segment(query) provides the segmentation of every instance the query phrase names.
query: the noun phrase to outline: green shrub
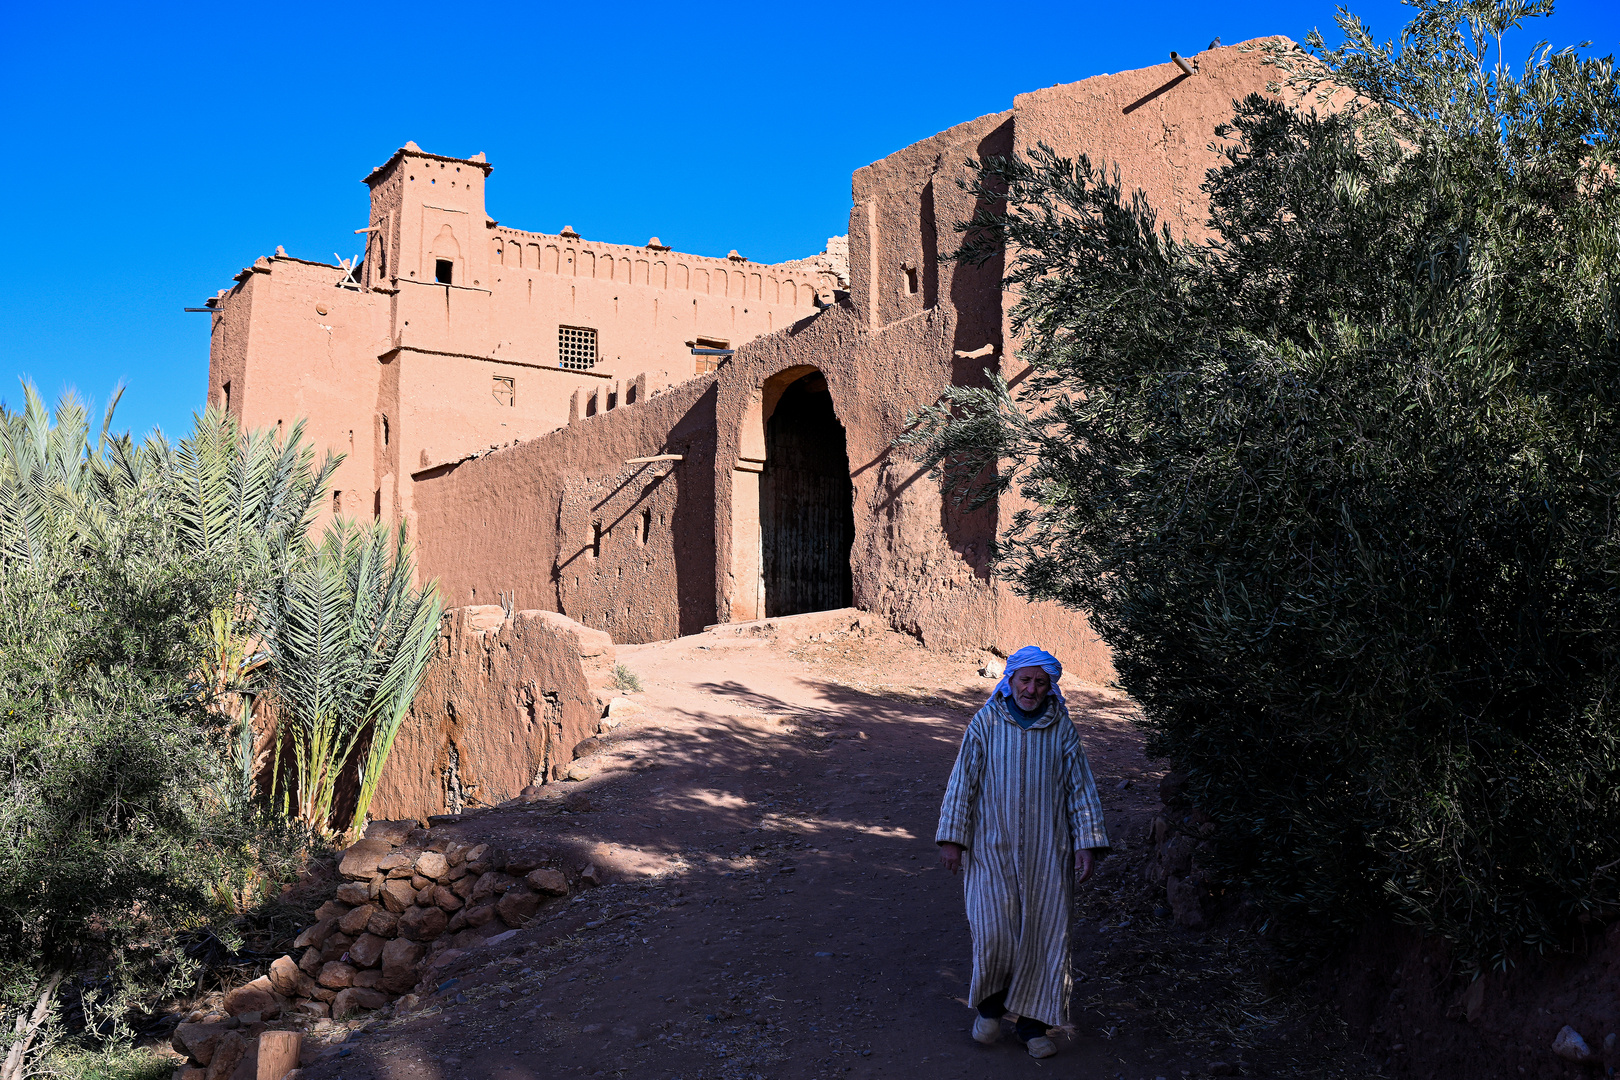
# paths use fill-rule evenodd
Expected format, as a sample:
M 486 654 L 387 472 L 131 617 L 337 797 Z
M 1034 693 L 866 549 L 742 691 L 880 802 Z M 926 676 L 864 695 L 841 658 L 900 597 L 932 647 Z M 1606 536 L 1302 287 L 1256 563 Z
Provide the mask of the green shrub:
M 615 685 L 618 689 L 628 692 L 638 693 L 642 692 L 642 686 L 638 676 L 623 664 L 616 664 L 613 672 Z
M 1015 398 L 1004 383 L 953 391 L 912 436 L 958 488 L 983 499 L 1016 484 L 1030 501 L 998 544 L 1000 566 L 1022 592 L 1087 610 L 1149 725 L 1152 747 L 1189 770 L 1191 795 L 1219 824 L 1226 873 L 1299 925 L 1346 928 L 1389 915 L 1454 940 L 1471 960 L 1499 959 L 1514 946 L 1559 947 L 1577 915 L 1614 913 L 1620 830 L 1620 730 L 1615 703 L 1620 643 L 1620 416 L 1620 199 L 1614 150 L 1620 92 L 1612 64 L 1541 50 L 1522 72 L 1496 66 L 1499 35 L 1546 5 L 1422 0 L 1398 50 L 1379 45 L 1348 15 L 1345 49 L 1273 57 L 1292 84 L 1349 85 L 1368 105 L 1319 115 L 1256 96 L 1236 104 L 1222 166 L 1207 176 L 1213 242 L 1177 238 L 1102 164 L 1038 149 L 1024 159 L 983 161 L 961 258 L 977 260 L 1006 245 L 1018 303 L 1012 318 L 1035 374 Z M 1013 462 L 986 487 L 971 479 L 1000 460 Z
M 218 796 L 229 739 L 228 727 L 199 686 L 198 673 L 208 659 L 208 614 L 231 595 L 230 570 L 219 559 L 187 552 L 172 530 L 161 498 L 142 483 L 116 477 L 90 443 L 83 410 L 67 399 L 52 420 L 31 392 L 26 414 L 0 414 L 0 684 L 0 900 L 0 999 L 9 1046 L 1 1076 L 16 1080 L 37 1068 L 40 1035 L 50 1033 L 55 992 L 65 977 L 96 969 L 106 977 L 98 996 L 132 1006 L 184 963 L 171 948 L 151 948 L 215 909 L 218 884 L 230 878 L 253 834 L 252 816 Z
M 119 1045 L 108 1049 L 92 1051 L 64 1048 L 46 1058 L 42 1072 L 68 1080 L 166 1080 L 174 1073 L 174 1060 L 148 1048 Z
M 252 696 L 273 687 L 301 759 L 334 774 L 359 753 L 358 810 L 338 828 L 359 826 L 437 630 L 438 608 L 431 589 L 417 590 L 403 532 L 338 522 L 316 548 L 305 534 L 337 459 L 317 467 L 297 424 L 285 439 L 267 432 L 245 432 L 214 410 L 198 416 L 192 436 L 173 446 L 157 434 L 141 445 L 110 431 L 112 408 L 94 438 L 84 407 L 66 395 L 52 414 L 27 386 L 22 412 L 0 411 L 0 784 L 0 1028 L 7 1032 L 0 1080 L 16 1080 L 57 1066 L 46 1061 L 63 1048 L 57 998 L 64 986 L 83 1016 L 75 1047 L 115 1049 L 130 1041 L 121 1019 L 132 1009 L 149 1009 L 193 982 L 197 966 L 179 950 L 182 939 L 207 934 L 234 948 L 240 943 L 239 917 L 271 897 L 330 828 L 330 784 L 294 786 L 302 821 L 276 816 L 256 782 L 278 740 L 253 728 Z M 337 755 L 309 745 L 309 732 L 336 737 Z

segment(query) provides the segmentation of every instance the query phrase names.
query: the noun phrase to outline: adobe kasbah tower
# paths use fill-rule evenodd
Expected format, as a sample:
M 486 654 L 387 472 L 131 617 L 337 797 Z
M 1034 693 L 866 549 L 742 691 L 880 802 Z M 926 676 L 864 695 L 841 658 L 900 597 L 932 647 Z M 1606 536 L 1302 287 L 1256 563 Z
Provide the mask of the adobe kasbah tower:
M 279 250 L 236 275 L 237 285 L 208 302 L 215 310 L 210 369 L 210 397 L 252 427 L 286 425 L 302 417 L 316 446 L 346 454 L 335 481 L 330 510 L 352 516 L 409 516 L 412 475 L 445 462 L 554 431 L 575 417 L 628 404 L 718 365 L 719 356 L 692 353 L 694 348 L 726 350 L 803 318 L 845 285 L 843 251 L 779 267 L 675 253 L 654 237 L 641 247 L 591 242 L 566 227 L 556 235 L 504 228 L 485 212 L 485 190 L 492 167 L 481 153 L 466 159 L 431 154 L 409 142 L 364 179 L 371 192 L 364 253 L 355 268 L 297 259 Z
M 965 122 L 855 171 L 848 231 L 818 256 L 775 266 L 676 253 L 655 238 L 638 247 L 507 228 L 485 214 L 486 161 L 428 154 L 409 142 L 366 178 L 372 196 L 363 257 L 353 267 L 276 255 L 259 259 L 213 300 L 209 396 L 254 428 L 305 419 L 316 447 L 345 453 L 327 513 L 407 522 L 424 577 L 436 579 L 448 605 L 504 603 L 558 612 L 628 643 L 669 638 L 707 625 L 854 606 L 936 648 L 1009 650 L 1034 641 L 1052 650 L 1079 679 L 1110 680 L 1111 659 L 1081 613 L 1015 596 L 990 570 L 990 544 L 1018 506 L 1014 495 L 968 514 L 894 443 L 913 410 L 936 401 L 947 386 L 983 383 L 988 368 L 1016 385 L 1029 375 L 1011 333 L 1001 259 L 974 268 L 951 261 L 957 225 L 973 214 L 965 161 L 1047 146 L 1117 167 L 1174 231 L 1198 238 L 1208 226 L 1204 173 L 1221 162 L 1210 144 L 1238 98 L 1268 91 L 1267 40 L 1205 51 L 1192 59 L 1018 94 L 1009 110 Z

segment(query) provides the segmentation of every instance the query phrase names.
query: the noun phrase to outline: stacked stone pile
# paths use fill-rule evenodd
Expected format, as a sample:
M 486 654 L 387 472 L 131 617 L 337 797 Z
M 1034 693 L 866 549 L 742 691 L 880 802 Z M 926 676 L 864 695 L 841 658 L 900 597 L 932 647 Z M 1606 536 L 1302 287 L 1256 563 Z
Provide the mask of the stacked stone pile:
M 497 933 L 524 926 L 549 898 L 568 895 L 568 883 L 561 870 L 541 865 L 541 855 L 512 855 L 488 844 L 464 844 L 436 839 L 410 822 L 374 822 L 363 839 L 343 853 L 338 869 L 344 880 L 335 897 L 316 910 L 317 921 L 294 940 L 294 952 L 275 961 L 268 977 L 273 991 L 289 1000 L 294 1008 L 311 1014 L 341 1017 L 358 1009 L 377 1009 L 417 986 L 425 962 L 452 948 L 466 949 Z
M 189 1063 L 174 1072 L 173 1080 L 282 1080 L 299 1067 L 301 1052 L 301 1035 L 296 1032 L 267 1030 L 268 1025 L 260 1019 L 246 1025 L 234 1019 L 226 1022 L 180 1024 L 171 1040 L 175 1049 L 189 1057 Z
M 191 1059 L 176 1078 L 189 1080 L 276 1080 L 255 1073 L 257 1043 L 271 1026 L 298 1026 L 382 1008 L 411 993 L 435 969 L 489 938 L 523 927 L 549 900 L 569 894 L 569 879 L 545 851 L 506 851 L 486 843 L 457 843 L 406 822 L 371 822 L 364 839 L 344 851 L 337 866 L 343 881 L 315 913 L 316 922 L 297 935 L 292 952 L 273 961 L 269 973 L 225 994 L 221 1013 L 178 1025 L 172 1039 L 173 1048 Z M 578 875 L 583 883 L 595 880 L 589 866 Z

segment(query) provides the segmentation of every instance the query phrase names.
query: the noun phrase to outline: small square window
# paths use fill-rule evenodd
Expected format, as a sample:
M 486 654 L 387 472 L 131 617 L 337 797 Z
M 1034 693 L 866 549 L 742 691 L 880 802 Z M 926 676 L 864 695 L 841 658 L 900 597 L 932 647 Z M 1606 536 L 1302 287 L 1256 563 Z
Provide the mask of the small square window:
M 515 379 L 510 377 L 493 376 L 492 395 L 497 403 L 504 406 L 511 407 L 515 406 Z
M 695 355 L 694 359 L 695 363 L 695 373 L 700 375 L 718 370 L 721 363 L 726 357 L 715 355 Z M 691 345 L 696 348 L 705 349 L 726 350 L 730 348 L 728 340 L 703 337 L 698 337 Z
M 565 369 L 576 370 L 591 370 L 597 362 L 597 330 L 590 328 L 559 326 L 559 366 Z
M 435 263 L 435 280 L 440 283 L 449 285 L 453 283 L 453 261 L 445 259 L 437 259 Z

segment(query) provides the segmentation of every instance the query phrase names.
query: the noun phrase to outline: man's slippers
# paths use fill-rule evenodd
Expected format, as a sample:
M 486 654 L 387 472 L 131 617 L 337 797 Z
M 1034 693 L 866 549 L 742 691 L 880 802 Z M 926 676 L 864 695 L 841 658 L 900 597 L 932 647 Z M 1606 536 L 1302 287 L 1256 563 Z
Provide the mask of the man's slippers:
M 999 1041 L 1002 1033 L 999 1020 L 980 1016 L 975 1019 L 972 1030 L 972 1036 L 975 1041 L 985 1045 L 991 1045 Z
M 1039 1059 L 1049 1058 L 1057 1053 L 1057 1048 L 1053 1040 L 1046 1036 L 1038 1036 L 1027 1040 L 1025 1045 L 1030 1056 Z

